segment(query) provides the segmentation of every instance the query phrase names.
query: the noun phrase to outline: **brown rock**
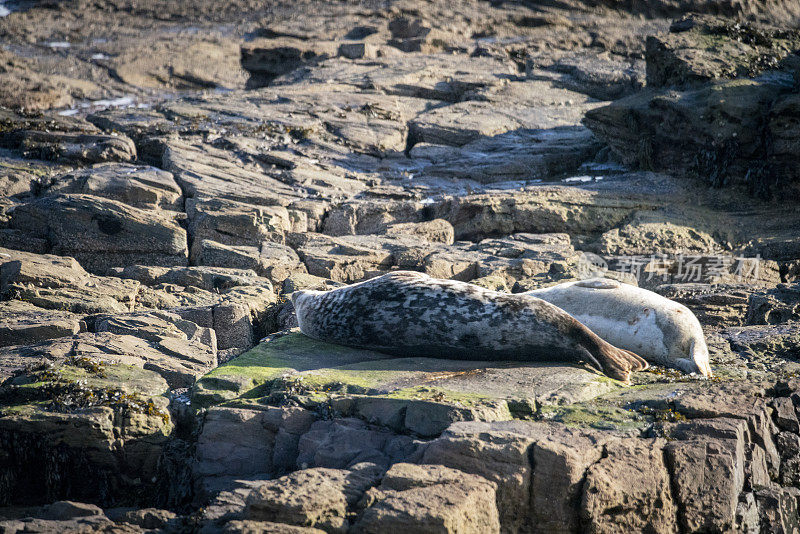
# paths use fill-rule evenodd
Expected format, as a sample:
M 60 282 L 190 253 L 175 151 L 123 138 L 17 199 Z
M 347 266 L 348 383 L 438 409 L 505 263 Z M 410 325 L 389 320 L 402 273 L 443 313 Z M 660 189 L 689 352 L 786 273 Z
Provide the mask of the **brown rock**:
M 355 530 L 367 533 L 378 533 L 392 531 L 414 533 L 484 533 L 499 532 L 500 528 L 495 501 L 495 484 L 475 475 L 467 474 L 457 470 L 435 465 L 420 466 L 400 463 L 392 466 L 376 489 L 368 490 L 366 500 L 368 506 L 354 526 Z
M 183 209 L 182 193 L 171 174 L 153 167 L 110 163 L 96 165 L 88 169 L 83 169 L 53 178 L 55 183 L 49 190 L 50 192 L 88 194 L 111 199 L 142 209 L 160 209 L 178 211 Z
M 49 160 L 55 160 L 84 163 L 119 162 L 131 161 L 136 159 L 136 147 L 132 140 L 124 136 L 84 134 L 60 132 L 26 131 L 16 132 L 15 137 L 18 145 L 26 157 Z
M 678 513 L 682 527 L 688 532 L 733 530 L 736 526 L 736 512 L 739 494 L 742 490 L 742 477 L 736 475 L 743 470 L 744 457 L 735 455 L 736 448 L 716 440 L 684 441 L 671 443 L 666 447 L 668 463 L 672 474 L 672 482 L 675 492 L 674 496 L 678 509 Z
M 246 515 L 248 519 L 275 521 L 302 526 L 318 527 L 328 532 L 346 532 L 349 525 L 348 515 L 349 509 L 355 505 L 369 487 L 375 484 L 380 478 L 382 470 L 370 464 L 362 464 L 351 470 L 317 468 L 298 471 L 275 480 L 264 483 L 255 489 L 248 498 Z
M 632 438 L 609 443 L 606 447 L 607 455 L 588 469 L 583 494 L 581 516 L 588 521 L 590 532 L 644 531 L 669 533 L 677 531 L 677 510 L 671 494 L 669 474 L 664 463 L 663 448 L 666 442 L 660 439 L 650 440 Z
M 124 312 L 133 310 L 140 287 L 138 281 L 98 276 L 87 273 L 74 258 L 51 255 L 41 255 L 7 249 L 0 249 L 0 290 L 5 298 L 22 300 L 40 308 L 66 311 L 79 314 Z

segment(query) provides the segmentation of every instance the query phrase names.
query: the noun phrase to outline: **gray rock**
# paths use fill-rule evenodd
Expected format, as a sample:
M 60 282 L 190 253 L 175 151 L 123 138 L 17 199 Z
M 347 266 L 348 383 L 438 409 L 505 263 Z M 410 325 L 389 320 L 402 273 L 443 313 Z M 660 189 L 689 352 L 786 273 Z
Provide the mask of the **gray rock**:
M 687 531 L 718 531 L 733 530 L 736 526 L 736 511 L 743 481 L 741 475 L 737 476 L 743 469 L 744 458 L 736 455 L 737 447 L 715 440 L 673 442 L 666 446 L 667 460 L 671 470 L 674 495 L 682 526 Z
M 300 437 L 307 432 L 316 418 L 314 414 L 301 408 L 285 408 L 269 407 L 263 410 L 250 410 L 230 408 L 212 408 L 205 416 L 202 431 L 198 437 L 197 450 L 193 471 L 200 491 L 207 491 L 233 478 L 278 475 L 291 471 L 295 465 Z
M 795 433 L 800 435 L 800 423 L 798 420 L 795 405 L 791 398 L 779 397 L 772 400 L 772 405 L 775 410 L 774 414 L 774 418 L 777 426 L 782 430 Z
M 789 92 L 794 82 L 791 78 L 777 76 L 754 79 L 741 79 L 709 82 L 706 86 L 678 91 L 650 89 L 588 112 L 582 121 L 626 163 L 648 169 L 667 169 L 697 175 L 710 185 L 746 184 L 755 195 L 768 196 L 776 180 L 783 182 L 794 176 L 794 170 L 783 158 L 772 158 L 762 150 L 770 145 L 768 130 L 763 127 L 773 105 Z M 726 119 L 735 116 L 735 120 Z
M 42 358 L 58 361 L 67 359 L 75 355 L 106 363 L 118 363 L 154 371 L 163 377 L 172 388 L 190 387 L 195 380 L 216 365 L 216 354 L 207 347 L 186 345 L 177 338 L 163 337 L 157 342 L 149 342 L 141 338 L 128 335 L 118 335 L 107 332 L 83 333 L 70 337 L 64 337 L 23 346 L 12 346 L 0 348 L 0 354 L 6 358 L 21 358 L 31 364 L 35 364 Z
M 167 409 L 167 382 L 156 373 L 129 365 L 132 361 L 117 357 L 106 338 L 93 347 L 84 339 L 66 345 L 51 341 L 51 347 L 42 347 L 44 356 L 55 361 L 45 365 L 37 361 L 4 383 L 0 414 L 0 433 L 4 440 L 3 485 L 3 503 L 28 503 L 40 500 L 73 499 L 96 496 L 101 504 L 108 504 L 104 492 L 110 488 L 132 494 L 154 492 L 161 456 L 173 430 L 171 418 Z M 54 517 L 90 516 L 105 519 L 94 505 L 60 503 L 51 510 Z M 28 394 L 24 396 L 8 395 L 9 389 L 28 384 Z M 4 348 L 0 361 L 5 361 L 8 348 Z M 43 527 L 41 531 L 52 531 L 59 528 L 53 524 L 49 530 Z M 42 458 L 51 458 L 51 463 L 43 464 Z
M 649 36 L 646 43 L 647 85 L 652 87 L 683 86 L 722 78 L 753 77 L 768 69 L 777 67 L 780 61 L 800 46 L 800 34 L 751 23 L 704 15 L 691 14 L 674 21 L 668 34 Z
M 702 324 L 712 326 L 739 326 L 745 324 L 749 301 L 754 287 L 744 284 L 715 284 L 693 283 L 678 283 L 657 286 L 654 290 L 661 295 L 687 306 L 698 318 Z
M 454 56 L 447 54 L 400 54 L 374 60 L 368 59 L 356 60 L 348 64 L 330 60 L 324 62 L 313 69 L 299 69 L 274 81 L 275 85 L 314 86 L 320 83 L 339 84 L 349 87 L 370 88 L 379 93 L 420 99 L 440 100 L 450 102 L 459 102 L 470 92 L 483 87 L 494 85 L 498 74 L 513 74 L 511 66 L 493 58 Z
M 141 210 L 112 200 L 86 195 L 58 195 L 40 199 L 17 207 L 12 214 L 11 227 L 25 232 L 33 236 L 47 239 L 51 243 L 53 253 L 73 256 L 90 271 L 101 272 L 113 267 L 136 263 L 156 265 L 186 265 L 188 255 L 186 233 L 175 221 L 157 212 Z
M 537 78 L 543 76 L 551 77 L 559 84 L 570 90 L 582 93 L 603 101 L 614 100 L 626 96 L 642 89 L 645 84 L 645 66 L 644 61 L 616 55 L 605 52 L 599 54 L 592 52 L 575 52 L 560 58 L 551 65 L 543 67 L 544 72 L 538 69 L 529 69 L 527 73 L 529 78 Z
M 279 181 L 266 175 L 258 169 L 251 166 L 243 166 L 227 152 L 208 145 L 195 145 L 182 141 L 170 140 L 163 158 L 163 169 L 173 173 L 177 182 L 188 198 L 223 199 L 266 206 L 288 204 L 297 194 L 294 189 Z
M 167 527 L 170 523 L 174 521 L 177 516 L 175 513 L 168 510 L 153 508 L 143 508 L 145 509 L 132 510 L 125 513 L 116 521 L 138 526 L 144 529 L 162 529 Z
M 316 62 L 336 55 L 337 49 L 336 43 L 316 40 L 310 41 L 287 37 L 275 39 L 263 39 L 252 41 L 242 46 L 241 51 L 241 59 L 242 67 L 250 73 L 251 77 L 247 85 L 250 89 L 266 86 L 276 77 L 290 72 L 301 66 L 311 65 Z
M 423 179 L 438 178 L 463 180 L 470 179 L 480 184 L 488 184 L 500 182 L 539 180 L 550 181 L 581 173 L 581 167 L 597 155 L 601 145 L 591 132 L 583 126 L 570 125 L 543 129 L 520 128 L 490 136 L 482 136 L 456 148 L 445 146 L 445 140 L 440 138 L 430 139 L 425 137 L 411 149 L 410 155 L 423 166 L 414 176 Z
M 137 313 L 98 317 L 95 321 L 94 328 L 96 332 L 109 332 L 122 336 L 134 336 L 147 341 L 157 350 L 180 361 L 183 366 L 197 377 L 217 366 L 217 342 L 214 330 L 200 326 L 175 314 L 163 312 Z M 190 385 L 194 381 L 189 381 L 186 386 Z
M 266 521 L 240 520 L 234 520 L 225 523 L 220 532 L 227 534 L 323 534 L 325 531 L 319 529 L 285 524 Z M 204 534 L 207 530 L 201 530 Z
M 404 461 L 416 451 L 412 439 L 406 436 L 399 436 L 382 429 L 371 429 L 359 419 L 342 419 L 336 420 L 315 422 L 308 431 L 300 438 L 296 463 L 298 468 L 321 467 L 345 469 L 362 462 L 373 463 L 387 467 L 396 462 Z
M 606 231 L 619 225 L 637 209 L 637 202 L 614 195 L 558 186 L 546 186 L 522 192 L 499 192 L 491 194 L 478 194 L 449 198 L 434 208 L 435 215 L 451 222 L 454 226 L 456 239 L 474 239 L 494 235 L 508 235 L 514 233 L 541 233 L 562 232 L 584 234 Z
M 0 290 L 5 298 L 22 300 L 40 308 L 72 312 L 76 314 L 126 312 L 134 308 L 140 287 L 138 281 L 98 276 L 87 273 L 74 258 L 51 255 L 39 255 L 7 249 L 0 249 Z
M 56 160 L 83 163 L 122 162 L 132 161 L 136 159 L 136 147 L 132 140 L 122 135 L 102 135 L 60 132 L 34 131 L 20 131 L 15 134 L 16 142 L 18 147 L 26 157 L 48 160 Z
M 138 281 L 142 284 L 151 286 L 161 284 L 170 284 L 195 287 L 207 291 L 224 292 L 238 286 L 256 286 L 270 288 L 270 282 L 264 279 L 257 277 L 253 271 L 244 269 L 238 269 L 209 266 L 169 267 L 142 265 L 130 265 L 123 268 L 115 268 L 110 271 L 116 277 Z
M 210 265 L 222 267 L 252 270 L 260 276 L 267 278 L 276 286 L 294 274 L 306 272 L 306 268 L 295 251 L 291 247 L 270 241 L 264 241 L 260 247 L 252 246 L 233 246 L 225 245 L 204 238 L 200 243 L 198 256 L 194 261 L 200 265 Z
M 47 192 L 87 194 L 112 199 L 140 209 L 160 209 L 178 211 L 183 209 L 182 193 L 171 174 L 153 167 L 109 163 L 96 165 L 91 168 L 83 169 L 63 175 L 55 177 L 53 186 Z
M 774 288 L 751 295 L 748 304 L 746 319 L 746 324 L 753 325 L 776 324 L 800 320 L 800 286 L 781 284 Z
M 468 281 L 474 278 L 496 275 L 512 280 L 549 272 L 554 263 L 560 263 L 565 269 L 567 264 L 574 264 L 578 258 L 566 234 L 518 234 L 502 239 L 487 239 L 475 244 L 461 242 L 449 247 L 435 242 L 421 243 L 407 234 L 393 233 L 386 236 L 368 236 L 364 235 L 333 237 L 311 234 L 296 237 L 293 242 L 311 274 L 344 282 L 353 282 L 382 274 L 394 269 L 418 270 L 439 278 L 449 278 Z
M 542 108 L 533 108 L 524 105 L 514 106 L 492 102 L 474 101 L 465 101 L 442 107 L 438 107 L 418 116 L 409 125 L 409 135 L 416 142 L 424 142 L 439 145 L 461 147 L 485 137 L 494 137 L 514 130 L 549 130 L 561 127 L 574 126 L 578 124 L 584 106 L 573 106 Z M 560 139 L 561 147 L 556 141 L 549 154 L 547 149 L 541 151 L 539 158 L 531 158 L 535 165 L 533 171 L 540 170 L 533 177 L 539 178 L 544 170 L 556 175 L 575 168 L 587 159 L 591 158 L 599 147 L 593 144 L 584 132 L 582 140 L 579 132 L 578 137 L 584 143 L 574 143 L 574 136 L 565 136 L 567 141 Z M 558 154 L 570 145 L 582 148 L 584 159 L 579 158 L 578 164 L 562 165 L 559 169 Z
M 454 241 L 454 231 L 452 225 L 448 222 L 442 219 L 435 219 L 430 221 L 415 223 L 399 223 L 391 224 L 386 227 L 385 233 L 390 236 L 401 235 L 415 236 L 425 241 L 433 243 L 442 243 L 448 245 L 452 245 Z
M 96 505 L 67 501 L 58 501 L 47 506 L 43 512 L 43 519 L 54 520 L 65 520 L 83 517 L 99 516 L 103 515 L 103 510 Z
M 491 422 L 478 422 L 455 423 L 439 438 L 430 443 L 424 452 L 423 461 L 427 463 L 437 463 L 479 475 L 497 484 L 497 506 L 503 531 L 570 532 L 578 527 L 578 509 L 586 469 L 602 457 L 604 443 L 614 439 L 614 434 L 586 429 L 568 429 L 555 424 L 523 421 Z
M 798 497 L 797 488 L 762 488 L 755 492 L 756 500 L 758 505 L 762 531 L 773 532 L 796 532 L 800 527 L 800 515 L 797 502 Z
M 683 395 L 675 399 L 675 410 L 691 417 L 722 417 L 746 420 L 749 427 L 749 440 L 752 450 L 746 452 L 750 455 L 748 463 L 751 469 L 752 484 L 767 484 L 771 478 L 777 477 L 780 461 L 773 437 L 777 432 L 770 414 L 770 409 L 764 400 L 757 397 L 762 390 L 755 384 L 726 386 L 713 393 L 693 393 Z
M 207 239 L 231 246 L 260 246 L 263 241 L 283 242 L 285 233 L 294 229 L 289 213 L 284 206 L 257 206 L 229 200 L 216 198 L 208 200 L 191 199 L 187 201 L 187 212 L 189 220 L 189 231 L 194 240 L 193 259 L 197 259 L 201 251 L 202 241 Z
M 63 165 L 44 161 L 30 161 L 20 160 L 16 158 L 0 156 L 0 197 L 12 197 L 16 196 L 23 197 L 36 194 L 48 184 L 52 177 L 63 170 Z
M 22 301 L 13 300 L 0 302 L 0 342 L 0 346 L 29 344 L 48 339 L 70 336 L 86 329 L 86 324 L 81 321 L 80 317 L 69 312 L 59 311 L 47 311 Z
M 117 526 L 106 517 L 101 515 L 62 520 L 51 520 L 36 518 L 26 518 L 19 520 L 0 521 L 0 527 L 5 532 L 10 534 L 58 532 L 113 532 L 123 534 L 133 534 L 139 530 L 126 526 Z

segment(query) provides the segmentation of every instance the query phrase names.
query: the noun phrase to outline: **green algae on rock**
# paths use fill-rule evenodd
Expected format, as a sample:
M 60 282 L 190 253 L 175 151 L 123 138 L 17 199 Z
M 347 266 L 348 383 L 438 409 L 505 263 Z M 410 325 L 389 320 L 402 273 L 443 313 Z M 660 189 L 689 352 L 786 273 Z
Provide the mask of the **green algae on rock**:
M 300 334 L 289 334 L 272 341 L 268 341 L 209 373 L 198 381 L 193 390 L 193 405 L 200 408 L 222 403 L 227 406 L 254 407 L 267 404 L 296 404 L 328 414 L 358 417 L 396 430 L 430 436 L 438 434 L 455 420 L 507 420 L 530 413 L 539 405 L 567 404 L 589 400 L 620 388 L 621 384 L 584 367 L 566 364 L 445 360 L 433 358 L 402 358 L 315 341 Z

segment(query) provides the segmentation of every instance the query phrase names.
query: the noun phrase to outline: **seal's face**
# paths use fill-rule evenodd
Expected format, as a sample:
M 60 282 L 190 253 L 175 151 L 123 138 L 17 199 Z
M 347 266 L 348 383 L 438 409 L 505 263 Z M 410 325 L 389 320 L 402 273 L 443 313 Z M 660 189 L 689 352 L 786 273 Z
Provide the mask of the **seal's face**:
M 308 313 L 309 309 L 308 302 L 315 295 L 322 293 L 322 292 L 310 290 L 300 290 L 292 293 L 291 298 L 298 324 L 302 332 L 312 332 L 315 330 L 313 322 L 308 319 L 313 316 Z

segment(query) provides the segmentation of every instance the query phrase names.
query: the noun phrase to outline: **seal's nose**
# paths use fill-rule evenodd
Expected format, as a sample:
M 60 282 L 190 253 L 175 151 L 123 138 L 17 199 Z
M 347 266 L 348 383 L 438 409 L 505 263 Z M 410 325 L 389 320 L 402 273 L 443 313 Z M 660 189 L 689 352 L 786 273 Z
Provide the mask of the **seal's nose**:
M 301 302 L 302 298 L 308 294 L 308 291 L 300 290 L 292 293 L 290 297 L 293 305 L 296 309 L 300 303 L 301 305 Z

